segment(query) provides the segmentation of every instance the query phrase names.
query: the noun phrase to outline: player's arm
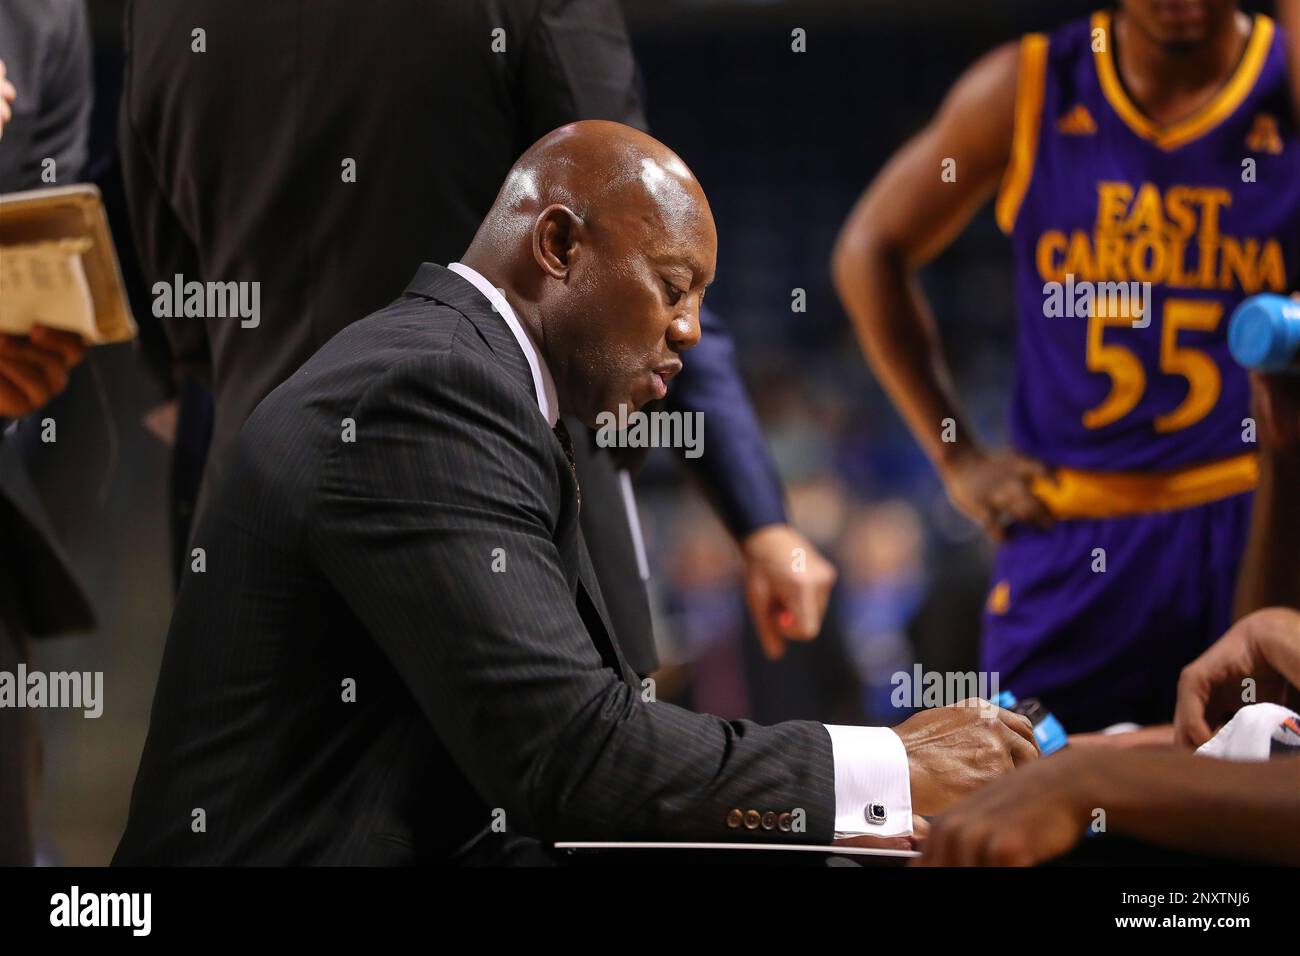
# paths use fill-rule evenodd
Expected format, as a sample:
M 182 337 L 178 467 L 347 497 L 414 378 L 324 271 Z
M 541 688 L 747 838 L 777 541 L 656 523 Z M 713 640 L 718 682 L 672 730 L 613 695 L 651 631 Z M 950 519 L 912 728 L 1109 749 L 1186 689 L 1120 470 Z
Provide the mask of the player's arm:
M 1260 608 L 1272 606 L 1300 607 L 1300 405 L 1300 384 L 1294 375 L 1252 375 L 1253 411 L 1260 438 L 1260 480 L 1254 496 L 1250 532 L 1237 587 L 1235 611 L 1238 618 Z
M 1285 758 L 1263 763 L 1234 763 L 1172 750 L 1145 749 L 1129 751 L 1064 751 L 1007 775 L 951 808 L 934 821 L 921 863 L 933 865 L 1030 865 L 1064 853 L 1078 842 L 1089 825 L 1104 818 L 1107 830 L 1185 851 L 1232 858 L 1300 864 L 1300 760 Z
M 918 269 L 948 246 L 995 191 L 1007 168 L 1013 140 L 1020 45 L 1011 42 L 984 56 L 961 77 L 930 124 L 901 148 L 881 171 L 852 210 L 835 245 L 832 267 L 835 284 L 872 368 L 914 434 L 939 471 L 957 505 L 994 535 L 1007 519 L 1047 522 L 1046 509 L 1029 493 L 1029 481 L 1038 470 L 1035 464 L 1008 453 L 992 454 L 984 450 L 961 409 L 932 315 L 915 279 Z M 956 441 L 944 442 L 945 419 L 955 424 Z

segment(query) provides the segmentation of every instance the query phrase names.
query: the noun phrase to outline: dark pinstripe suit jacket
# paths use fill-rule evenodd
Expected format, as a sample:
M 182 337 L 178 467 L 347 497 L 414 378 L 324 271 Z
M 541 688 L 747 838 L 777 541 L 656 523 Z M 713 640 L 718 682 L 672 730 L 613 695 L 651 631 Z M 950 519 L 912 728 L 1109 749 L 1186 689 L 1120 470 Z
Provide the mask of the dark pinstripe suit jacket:
M 581 533 L 570 465 L 538 409 L 526 360 L 506 324 L 470 284 L 441 267 L 425 264 L 399 301 L 343 331 L 259 405 L 239 436 L 232 466 L 192 543 L 203 550 L 205 571 L 187 571 L 174 616 L 118 863 L 401 863 L 493 860 L 543 840 L 570 838 L 770 839 L 826 842 L 833 828 L 833 769 L 829 736 L 819 723 L 792 722 L 770 727 L 694 714 L 666 703 L 647 702 L 614 637 Z M 734 826 L 736 809 L 772 819 L 802 808 L 805 832 Z

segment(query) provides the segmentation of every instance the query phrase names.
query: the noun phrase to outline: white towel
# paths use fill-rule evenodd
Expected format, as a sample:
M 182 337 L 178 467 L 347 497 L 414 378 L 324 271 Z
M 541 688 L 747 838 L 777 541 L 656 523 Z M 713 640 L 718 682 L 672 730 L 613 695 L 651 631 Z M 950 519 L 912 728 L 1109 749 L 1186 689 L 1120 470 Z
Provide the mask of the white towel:
M 1198 755 L 1238 761 L 1262 761 L 1274 756 L 1300 756 L 1300 716 L 1287 708 L 1271 703 L 1259 703 L 1244 707 L 1208 741 L 1197 750 Z

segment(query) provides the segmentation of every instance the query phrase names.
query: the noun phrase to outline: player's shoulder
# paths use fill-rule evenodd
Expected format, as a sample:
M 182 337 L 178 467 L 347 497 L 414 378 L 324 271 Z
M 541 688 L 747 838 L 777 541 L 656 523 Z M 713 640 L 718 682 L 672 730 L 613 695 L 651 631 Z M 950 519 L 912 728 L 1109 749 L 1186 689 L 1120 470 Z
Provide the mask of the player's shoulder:
M 1097 42 L 1109 42 L 1109 36 L 1097 38 L 1096 31 L 1105 25 L 1096 14 L 1070 21 L 1048 32 L 1029 32 L 993 47 L 968 67 L 953 87 L 944 108 L 952 113 L 980 116 L 995 126 L 1000 117 L 1008 134 L 1018 93 L 1026 85 L 1041 85 L 1048 72 L 1053 69 L 1069 71 L 1080 56 L 1090 56 Z
M 1103 13 L 1072 20 L 1049 31 L 1031 31 L 993 47 L 968 68 L 961 81 L 974 96 L 996 97 L 1014 89 L 1029 58 L 1046 58 L 1049 53 L 1054 60 L 1071 60 L 1081 55 L 1092 55 L 1098 44 L 1109 43 L 1108 28 Z
M 937 124 L 950 137 L 966 146 L 985 146 L 1003 151 L 1009 146 L 1013 124 L 1015 99 L 1018 82 L 1021 44 L 1013 39 L 986 52 L 967 68 L 952 86 L 939 110 Z

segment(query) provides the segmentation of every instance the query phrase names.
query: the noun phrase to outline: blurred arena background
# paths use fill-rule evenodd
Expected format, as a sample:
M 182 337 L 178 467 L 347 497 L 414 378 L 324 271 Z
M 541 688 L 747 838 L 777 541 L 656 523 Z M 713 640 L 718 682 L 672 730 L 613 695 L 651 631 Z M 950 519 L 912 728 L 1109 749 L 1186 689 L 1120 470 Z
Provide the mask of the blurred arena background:
M 794 3 L 723 0 L 633 0 L 624 4 L 644 81 L 650 129 L 687 159 L 708 192 L 719 228 L 719 268 L 710 301 L 734 329 L 746 378 L 789 489 L 792 520 L 834 559 L 842 574 L 821 639 L 793 647 L 783 663 L 768 663 L 748 635 L 735 548 L 668 452 L 653 454 L 638 483 L 663 660 L 658 695 L 727 717 L 893 723 L 908 714 L 888 706 L 891 674 L 918 661 L 931 670 L 974 670 L 988 555 L 974 528 L 952 510 L 928 465 L 871 376 L 831 288 L 828 262 L 832 240 L 855 198 L 889 153 L 925 121 L 960 70 L 993 44 L 1089 11 L 1096 3 L 1035 0 L 832 0 Z M 101 387 L 113 395 L 111 439 L 71 450 L 77 465 L 34 475 L 100 609 L 99 634 L 39 643 L 35 667 L 103 670 L 110 720 L 86 720 L 75 710 L 45 709 L 45 773 L 40 825 L 44 862 L 105 865 L 121 835 L 173 598 L 167 517 L 168 451 L 144 423 L 169 399 L 162 340 L 134 267 L 116 162 L 116 117 L 121 84 L 122 0 L 89 0 L 95 43 L 96 99 L 88 177 L 104 191 L 143 332 L 141 346 L 96 349 L 61 402 L 58 419 L 103 415 L 77 393 Z M 1009 250 L 988 210 L 924 276 L 964 398 L 985 436 L 999 437 L 1012 373 Z M 793 27 L 808 30 L 808 54 L 787 56 Z M 806 290 L 806 312 L 791 312 L 794 289 Z

